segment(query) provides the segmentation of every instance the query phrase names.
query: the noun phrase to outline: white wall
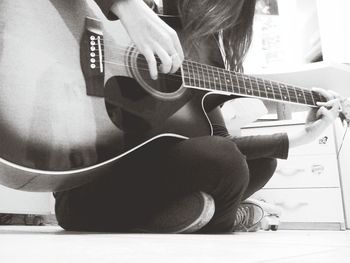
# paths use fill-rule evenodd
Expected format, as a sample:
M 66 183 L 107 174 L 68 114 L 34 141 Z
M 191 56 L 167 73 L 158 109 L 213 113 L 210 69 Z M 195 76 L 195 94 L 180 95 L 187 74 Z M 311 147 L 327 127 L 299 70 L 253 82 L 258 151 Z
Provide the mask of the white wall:
M 343 63 L 350 63 L 350 0 L 318 0 L 318 7 L 320 30 L 321 31 L 322 47 L 325 60 Z
M 284 68 L 286 69 L 304 65 L 321 53 L 321 48 L 319 26 L 317 12 L 317 0 L 278 0 L 279 15 L 267 17 L 257 15 L 256 18 L 252 45 L 246 60 L 245 67 L 247 72 L 259 72 L 259 68 L 268 68 L 272 70 Z M 272 51 L 265 51 L 266 47 L 261 43 L 264 37 L 271 38 L 275 38 L 276 43 L 272 46 L 267 48 L 275 50 L 273 54 L 280 57 L 269 62 L 264 56 L 271 56 Z M 263 26 L 259 25 L 264 21 L 269 21 Z M 267 32 L 269 29 L 272 32 Z M 275 36 L 270 34 L 275 34 Z

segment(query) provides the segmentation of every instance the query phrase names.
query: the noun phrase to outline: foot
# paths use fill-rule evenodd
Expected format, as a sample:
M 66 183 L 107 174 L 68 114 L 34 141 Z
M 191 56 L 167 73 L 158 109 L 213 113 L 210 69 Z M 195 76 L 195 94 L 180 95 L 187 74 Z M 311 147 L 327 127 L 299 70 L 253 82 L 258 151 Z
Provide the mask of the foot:
M 264 212 L 263 208 L 259 205 L 248 201 L 243 201 L 239 206 L 237 210 L 235 222 L 234 231 L 243 232 L 253 232 L 258 230 L 259 224 L 261 220 L 262 220 L 264 216 Z
M 135 232 L 150 233 L 193 233 L 199 230 L 209 222 L 214 215 L 215 207 L 213 198 L 209 195 L 203 192 L 196 192 L 175 201 L 165 209 L 156 214 L 145 224 L 135 229 Z

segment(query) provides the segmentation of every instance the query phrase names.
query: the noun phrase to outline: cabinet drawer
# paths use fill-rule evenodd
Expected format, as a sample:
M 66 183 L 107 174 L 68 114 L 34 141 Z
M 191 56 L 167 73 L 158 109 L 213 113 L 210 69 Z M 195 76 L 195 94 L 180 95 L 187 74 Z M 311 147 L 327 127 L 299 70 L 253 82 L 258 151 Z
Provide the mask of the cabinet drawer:
M 278 160 L 278 165 L 275 173 L 272 178 L 264 188 L 300 188 L 323 187 L 340 187 L 338 169 L 337 161 L 334 155 L 320 155 L 318 156 L 292 156 L 287 159 L 289 160 Z
M 333 126 L 328 127 L 317 139 L 307 144 L 299 146 L 300 147 L 291 148 L 289 152 L 289 156 L 296 155 L 313 155 L 332 154 L 336 154 L 336 149 L 333 130 Z M 259 135 L 270 134 L 282 132 L 287 132 L 287 133 L 291 132 L 300 131 L 303 127 L 303 125 L 290 125 L 286 126 L 280 126 L 262 127 L 246 128 L 242 129 L 242 136 L 249 135 Z
M 341 192 L 339 188 L 329 188 L 327 189 L 264 189 L 254 194 L 253 198 L 256 198 L 260 200 L 264 200 L 269 203 L 274 204 L 282 210 L 281 222 L 335 222 L 344 223 L 344 218 L 342 204 Z
M 28 214 L 50 214 L 53 209 L 52 206 L 52 193 L 45 192 L 45 193 L 32 192 L 28 192 L 11 189 L 0 185 L 0 213 Z

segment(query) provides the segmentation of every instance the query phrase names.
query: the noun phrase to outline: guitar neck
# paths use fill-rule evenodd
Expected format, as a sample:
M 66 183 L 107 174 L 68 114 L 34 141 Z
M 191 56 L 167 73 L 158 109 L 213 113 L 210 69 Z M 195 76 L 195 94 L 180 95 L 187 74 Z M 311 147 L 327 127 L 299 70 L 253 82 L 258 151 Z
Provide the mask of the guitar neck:
M 205 90 L 216 91 L 220 93 L 238 95 L 248 97 L 254 97 L 281 102 L 286 102 L 305 105 L 313 107 L 317 107 L 317 102 L 325 102 L 326 98 L 314 91 L 299 87 L 274 81 L 268 80 L 253 76 L 246 75 L 216 67 L 191 61 L 185 60 L 182 66 L 182 74 L 184 86 L 190 88 Z

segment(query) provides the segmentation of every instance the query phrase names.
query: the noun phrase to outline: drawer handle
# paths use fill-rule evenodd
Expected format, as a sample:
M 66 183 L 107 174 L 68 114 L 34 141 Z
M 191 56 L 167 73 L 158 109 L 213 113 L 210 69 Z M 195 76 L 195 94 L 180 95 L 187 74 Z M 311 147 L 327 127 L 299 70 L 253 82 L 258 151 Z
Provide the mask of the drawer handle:
M 309 204 L 306 202 L 302 202 L 295 204 L 289 204 L 282 202 L 278 202 L 274 204 L 278 206 L 279 206 L 288 210 L 295 210 L 303 206 L 307 206 Z
M 327 144 L 329 138 L 327 137 L 329 136 L 323 136 L 323 137 L 319 139 L 319 143 L 320 145 L 324 145 Z
M 311 170 L 313 174 L 320 175 L 324 172 L 325 168 L 324 166 L 319 164 L 316 164 L 311 166 Z
M 275 172 L 284 176 L 294 176 L 299 173 L 303 173 L 307 170 L 299 168 L 289 168 L 285 167 L 285 168 L 275 170 L 277 171 Z

